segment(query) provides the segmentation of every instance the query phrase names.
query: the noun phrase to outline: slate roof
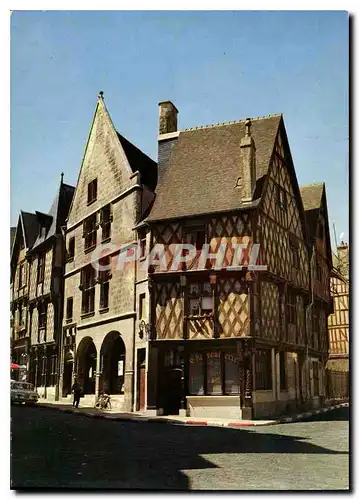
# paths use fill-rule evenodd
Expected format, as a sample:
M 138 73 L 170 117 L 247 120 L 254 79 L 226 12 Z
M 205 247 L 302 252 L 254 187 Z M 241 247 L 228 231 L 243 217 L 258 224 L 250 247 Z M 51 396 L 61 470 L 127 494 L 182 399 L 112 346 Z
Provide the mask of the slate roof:
M 312 242 L 315 238 L 316 232 L 317 222 L 321 205 L 323 193 L 324 186 L 323 182 L 300 187 L 300 191 L 305 212 L 305 216 L 308 229 L 309 233 L 309 237 Z
M 119 140 L 122 146 L 130 165 L 133 172 L 140 171 L 142 183 L 153 191 L 155 190 L 157 182 L 157 163 L 149 157 L 124 137 L 118 132 L 116 132 Z
M 178 138 L 174 146 L 164 174 L 157 187 L 156 199 L 147 220 L 151 221 L 225 211 L 241 208 L 241 199 L 240 190 L 235 187 L 241 171 L 241 164 L 240 143 L 245 134 L 245 120 L 236 122 L 180 131 Z M 262 191 L 263 179 L 267 172 L 279 126 L 283 115 L 274 115 L 267 117 L 251 119 L 251 134 L 254 140 L 256 149 L 256 171 L 257 183 L 255 195 L 259 197 Z
M 38 223 L 36 239 L 32 247 L 29 247 L 33 250 L 53 236 L 61 230 L 60 227 L 65 224 L 69 209 L 75 189 L 74 187 L 61 182 L 59 189 L 56 195 L 48 214 L 44 214 L 36 211 L 37 225 Z M 48 228 L 44 235 L 39 235 L 39 228 L 40 222 Z
M 33 245 L 36 239 L 38 233 L 39 227 L 36 215 L 32 213 L 21 211 L 20 214 L 24 230 L 25 242 L 25 247 L 30 249 Z
M 16 231 L 16 226 L 14 227 L 10 227 L 10 253 L 12 250 L 13 244 L 15 239 Z

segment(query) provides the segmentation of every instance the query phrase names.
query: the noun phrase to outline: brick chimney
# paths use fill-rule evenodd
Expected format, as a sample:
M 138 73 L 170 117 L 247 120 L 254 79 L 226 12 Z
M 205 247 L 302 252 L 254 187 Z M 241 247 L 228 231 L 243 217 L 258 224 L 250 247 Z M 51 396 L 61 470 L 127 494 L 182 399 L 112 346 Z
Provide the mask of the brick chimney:
M 248 117 L 245 122 L 245 136 L 241 140 L 240 144 L 241 154 L 241 169 L 240 184 L 243 203 L 252 201 L 256 180 L 256 150 L 254 141 L 251 135 L 251 121 Z
M 338 258 L 338 268 L 341 273 L 344 277 L 349 277 L 349 248 L 348 244 L 343 241 L 342 241 L 338 247 L 337 246 Z
M 177 132 L 177 118 L 178 110 L 171 101 L 164 101 L 159 103 L 159 135 Z

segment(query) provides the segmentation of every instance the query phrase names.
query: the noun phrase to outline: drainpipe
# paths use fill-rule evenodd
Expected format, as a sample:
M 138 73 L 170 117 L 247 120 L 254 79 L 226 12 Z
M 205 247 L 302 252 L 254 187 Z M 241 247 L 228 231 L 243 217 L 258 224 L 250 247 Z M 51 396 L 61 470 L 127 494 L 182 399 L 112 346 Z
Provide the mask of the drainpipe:
M 308 362 L 309 354 L 309 342 L 312 338 L 312 330 L 309 335 L 309 331 L 308 327 L 310 314 L 311 314 L 314 302 L 314 274 L 313 265 L 315 257 L 315 247 L 313 246 L 312 250 L 312 254 L 310 262 L 310 271 L 311 293 L 311 300 L 310 304 L 306 308 L 306 322 L 307 338 L 306 353 L 305 360 L 308 368 L 307 370 L 308 374 L 308 378 L 309 396 L 311 396 L 310 375 L 310 367 Z

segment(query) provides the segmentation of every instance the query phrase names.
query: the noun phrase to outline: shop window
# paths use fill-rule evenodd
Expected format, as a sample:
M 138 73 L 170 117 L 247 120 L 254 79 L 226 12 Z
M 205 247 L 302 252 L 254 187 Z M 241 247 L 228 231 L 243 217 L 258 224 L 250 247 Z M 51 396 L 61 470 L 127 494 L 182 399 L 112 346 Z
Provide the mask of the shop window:
M 240 379 L 239 360 L 234 352 L 222 351 L 215 351 L 205 352 L 191 353 L 189 360 L 189 393 L 192 395 L 213 395 L 236 394 L 240 394 Z
M 92 248 L 97 245 L 96 244 L 97 231 L 96 224 L 96 214 L 94 214 L 83 221 L 83 237 L 85 238 L 84 249 L 86 250 Z
M 225 384 L 225 394 L 240 394 L 240 377 L 239 362 L 238 358 L 234 355 L 230 353 L 224 353 L 224 362 Z
M 113 217 L 112 218 L 111 209 L 111 205 L 109 204 L 101 209 L 100 216 L 101 223 L 102 229 L 102 241 L 108 240 L 111 236 L 111 225 Z
M 222 371 L 221 354 L 218 350 L 213 352 L 207 353 L 207 394 L 212 395 L 222 395 Z
M 88 204 L 90 204 L 97 200 L 97 179 L 95 179 L 89 183 L 88 186 Z
M 268 390 L 272 389 L 272 373 L 271 354 L 271 350 L 267 349 L 263 350 L 257 350 L 255 354 L 255 370 L 256 390 Z
M 280 390 L 287 390 L 286 370 L 286 361 L 285 357 L 286 355 L 284 351 L 280 351 L 279 356 L 279 360 L 280 360 L 279 364 L 280 370 Z
M 204 355 L 201 353 L 193 353 L 189 358 L 189 394 L 194 395 L 205 395 L 204 385 L 205 387 L 204 368 Z

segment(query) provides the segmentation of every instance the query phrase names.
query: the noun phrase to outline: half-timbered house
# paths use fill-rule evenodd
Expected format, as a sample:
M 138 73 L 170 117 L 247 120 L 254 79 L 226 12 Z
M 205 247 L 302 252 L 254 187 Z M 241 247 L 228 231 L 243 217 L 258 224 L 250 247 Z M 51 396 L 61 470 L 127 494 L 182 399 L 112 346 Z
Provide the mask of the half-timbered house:
M 302 197 L 298 184 L 282 115 L 276 115 L 178 131 L 177 126 L 177 108 L 168 100 L 159 104 L 160 114 L 158 144 L 158 184 L 154 204 L 145 222 L 151 233 L 150 251 L 163 248 L 165 252 L 155 261 L 149 261 L 149 287 L 151 291 L 149 318 L 150 343 L 148 361 L 147 410 L 161 414 L 185 413 L 192 416 L 206 416 L 248 418 L 270 415 L 305 405 L 318 405 L 323 394 L 323 364 L 329 350 L 325 340 L 329 298 L 329 272 L 331 264 L 327 251 L 330 247 L 325 195 L 321 199 L 321 244 L 315 252 L 322 273 L 315 280 L 311 275 L 311 257 L 313 253 Z M 239 247 L 242 261 L 233 261 Z M 178 244 L 192 245 L 191 250 Z M 194 250 L 189 261 L 188 253 Z M 311 321 L 312 314 L 318 319 Z
M 333 312 L 328 319 L 329 341 L 329 358 L 327 364 L 327 371 L 328 397 L 333 398 L 344 398 L 349 397 L 349 246 L 343 242 L 337 247 L 337 254 L 333 255 L 333 267 L 330 278 L 331 286 L 331 292 L 333 303 Z

